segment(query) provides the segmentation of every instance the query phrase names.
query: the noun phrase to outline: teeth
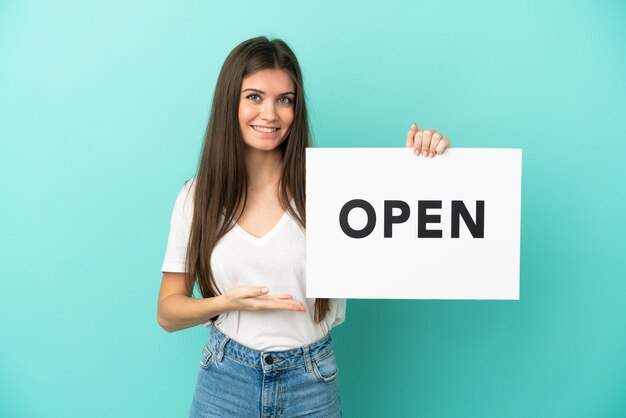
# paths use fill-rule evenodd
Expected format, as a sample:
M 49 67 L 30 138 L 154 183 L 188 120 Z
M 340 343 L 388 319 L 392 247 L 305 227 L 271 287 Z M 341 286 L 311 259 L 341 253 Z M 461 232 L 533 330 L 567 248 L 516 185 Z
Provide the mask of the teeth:
M 260 132 L 271 133 L 269 132 L 274 132 L 279 128 L 268 128 L 252 125 L 252 128 Z

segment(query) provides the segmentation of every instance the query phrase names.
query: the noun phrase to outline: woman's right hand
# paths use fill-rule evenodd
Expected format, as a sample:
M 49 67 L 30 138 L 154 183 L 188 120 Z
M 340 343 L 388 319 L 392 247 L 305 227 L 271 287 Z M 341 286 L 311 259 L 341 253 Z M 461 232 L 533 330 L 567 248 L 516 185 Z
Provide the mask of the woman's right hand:
M 289 310 L 306 312 L 306 309 L 301 302 L 293 300 L 291 294 L 268 295 L 269 288 L 261 286 L 236 286 L 223 294 L 227 302 L 228 310 L 239 311 L 281 310 Z

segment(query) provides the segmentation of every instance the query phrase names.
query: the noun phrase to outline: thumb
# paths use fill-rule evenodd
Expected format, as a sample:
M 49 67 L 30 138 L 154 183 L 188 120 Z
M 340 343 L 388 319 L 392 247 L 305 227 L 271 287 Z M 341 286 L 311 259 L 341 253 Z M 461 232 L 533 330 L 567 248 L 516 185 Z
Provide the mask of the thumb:
M 238 288 L 238 293 L 240 298 L 253 298 L 267 294 L 269 290 L 266 286 L 243 286 Z
M 417 125 L 414 121 L 411 127 L 407 133 L 406 143 L 406 147 L 413 148 L 414 144 L 414 137 L 417 132 L 418 132 L 418 127 Z

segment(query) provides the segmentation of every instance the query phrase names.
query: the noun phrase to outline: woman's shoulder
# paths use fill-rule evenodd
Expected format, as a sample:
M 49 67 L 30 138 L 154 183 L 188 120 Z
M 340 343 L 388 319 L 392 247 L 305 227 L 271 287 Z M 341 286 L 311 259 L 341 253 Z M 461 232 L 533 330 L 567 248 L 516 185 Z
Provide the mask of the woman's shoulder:
M 183 186 L 183 190 L 185 190 L 188 192 L 192 190 L 193 189 L 195 190 L 196 181 L 196 177 L 195 176 L 185 181 L 185 182 Z
M 179 191 L 174 204 L 173 216 L 182 217 L 189 223 L 192 218 L 193 214 L 194 205 L 195 181 L 195 177 L 192 177 L 185 182 Z
M 185 201 L 190 200 L 193 205 L 193 197 L 195 193 L 196 188 L 196 184 L 195 177 L 189 178 L 191 179 L 186 180 L 181 189 L 179 192 L 179 198 L 184 198 Z
M 193 177 L 187 180 L 186 180 L 180 191 L 176 200 L 176 205 L 179 209 L 181 213 L 183 213 L 186 219 L 190 222 L 193 216 L 195 201 L 196 183 L 196 179 L 197 178 Z M 223 222 L 223 213 L 221 213 L 218 221 Z

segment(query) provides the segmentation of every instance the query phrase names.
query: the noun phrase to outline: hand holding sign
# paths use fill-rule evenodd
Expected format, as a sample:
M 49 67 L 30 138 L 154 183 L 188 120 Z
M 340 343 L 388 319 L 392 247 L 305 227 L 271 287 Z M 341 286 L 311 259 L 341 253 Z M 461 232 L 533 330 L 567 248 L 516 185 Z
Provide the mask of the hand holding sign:
M 437 132 L 436 129 L 424 129 L 420 130 L 415 122 L 414 122 L 408 132 L 406 140 L 406 147 L 413 148 L 415 156 L 423 155 L 425 157 L 433 157 L 444 152 L 445 149 L 450 146 L 450 141 L 448 137 Z

